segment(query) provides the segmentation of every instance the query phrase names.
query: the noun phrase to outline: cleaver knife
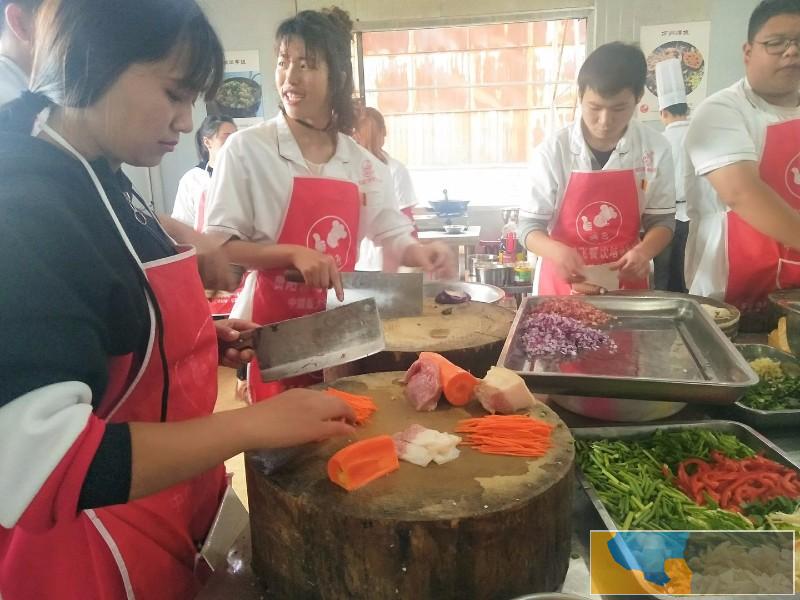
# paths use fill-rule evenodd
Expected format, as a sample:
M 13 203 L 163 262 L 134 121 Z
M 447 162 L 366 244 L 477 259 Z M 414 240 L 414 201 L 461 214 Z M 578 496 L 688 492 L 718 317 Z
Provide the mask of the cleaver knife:
M 232 346 L 238 349 L 253 348 L 256 354 L 263 381 L 272 381 L 309 373 L 342 364 L 374 354 L 385 349 L 383 330 L 374 298 L 366 298 L 339 307 L 293 319 L 279 322 L 244 332 Z
M 391 273 L 362 271 L 360 272 L 345 272 L 341 274 L 345 297 L 345 303 L 361 300 L 365 298 L 374 298 L 383 319 L 390 319 L 417 316 L 421 315 L 423 311 L 423 273 Z M 328 290 L 327 306 L 341 306 L 333 290 Z

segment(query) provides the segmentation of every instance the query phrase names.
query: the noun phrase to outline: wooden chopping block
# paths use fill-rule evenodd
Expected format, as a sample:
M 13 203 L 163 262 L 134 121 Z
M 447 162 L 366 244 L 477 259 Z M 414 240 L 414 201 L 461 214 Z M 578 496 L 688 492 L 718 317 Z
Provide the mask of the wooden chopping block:
M 491 366 L 496 364 L 515 315 L 513 311 L 492 304 L 473 302 L 457 305 L 439 305 L 431 297 L 424 300 L 423 316 L 383 320 L 386 350 L 358 361 L 357 372 L 366 373 L 401 370 L 405 371 L 417 358 L 420 351 L 428 351 L 440 353 L 454 363 L 482 378 Z
M 553 446 L 546 456 L 536 459 L 481 454 L 463 445 L 460 458 L 448 463 L 424 468 L 401 461 L 399 470 L 349 493 L 327 479 L 327 459 L 348 443 L 377 435 L 396 433 L 415 423 L 446 432 L 454 432 L 457 420 L 486 414 L 477 403 L 456 409 L 442 400 L 436 412 L 415 412 L 404 400 L 401 371 L 348 377 L 333 383 L 333 387 L 374 398 L 379 410 L 351 439 L 332 440 L 308 449 L 269 476 L 263 475 L 256 455 L 247 455 L 246 466 L 253 548 L 253 568 L 264 585 L 267 598 L 342 600 L 412 599 L 416 600 L 507 599 L 524 593 L 556 591 L 566 575 L 570 552 L 574 452 L 573 439 L 567 427 L 546 405 L 536 405 L 531 415 L 557 425 L 553 433 Z

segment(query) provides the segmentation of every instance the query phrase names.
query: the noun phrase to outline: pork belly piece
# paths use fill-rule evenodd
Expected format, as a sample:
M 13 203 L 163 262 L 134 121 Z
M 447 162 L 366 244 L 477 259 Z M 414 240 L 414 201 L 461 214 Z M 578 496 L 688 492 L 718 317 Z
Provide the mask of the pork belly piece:
M 444 464 L 453 460 L 459 456 L 460 452 L 457 446 L 461 441 L 461 437 L 427 428 L 418 424 L 410 425 L 405 431 L 395 433 L 392 437 L 400 459 L 425 468 L 432 461 L 438 464 Z
M 406 399 L 416 411 L 435 411 L 442 393 L 442 387 L 439 366 L 429 359 L 420 358 L 412 364 L 406 373 L 405 378 L 406 386 L 404 391 Z
M 509 414 L 524 409 L 532 408 L 536 401 L 522 378 L 511 370 L 501 367 L 493 366 L 476 388 L 476 396 L 484 409 L 491 413 Z

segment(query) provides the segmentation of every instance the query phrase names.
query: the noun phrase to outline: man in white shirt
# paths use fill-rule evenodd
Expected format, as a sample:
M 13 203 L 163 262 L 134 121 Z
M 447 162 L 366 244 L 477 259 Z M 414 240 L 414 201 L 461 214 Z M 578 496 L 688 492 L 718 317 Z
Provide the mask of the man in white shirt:
M 28 87 L 29 76 L 32 66 L 32 48 L 34 17 L 37 9 L 43 0 L 19 0 L 12 2 L 5 0 L 0 0 L 0 8 L 3 14 L 3 18 L 0 22 L 0 106 L 18 97 L 20 93 Z
M 662 135 L 632 119 L 644 89 L 647 67 L 642 51 L 634 46 L 616 42 L 598 47 L 585 61 L 578 76 L 581 118 L 548 138 L 534 152 L 531 171 L 532 182 L 530 198 L 521 205 L 518 235 L 528 249 L 539 257 L 533 292 L 542 295 L 561 295 L 573 293 L 601 293 L 605 289 L 648 289 L 651 260 L 670 242 L 675 221 L 675 198 L 673 164 L 670 147 Z
M 688 160 L 684 149 L 684 143 L 689 124 L 689 110 L 681 62 L 679 59 L 667 59 L 656 64 L 656 81 L 661 121 L 665 126 L 664 135 L 670 143 L 675 171 L 676 202 L 675 231 L 672 241 L 654 260 L 654 289 L 685 293 L 686 289 L 683 275 L 685 247 L 689 229 L 689 224 L 686 207 L 684 179 Z
M 688 211 L 691 223 L 686 255 L 686 275 L 691 293 L 725 300 L 737 306 L 745 313 L 760 314 L 766 307 L 768 294 L 775 289 L 800 287 L 800 130 L 800 0 L 763 0 L 751 15 L 744 51 L 746 77 L 732 86 L 709 97 L 697 109 L 686 139 L 686 148 L 697 176 L 702 176 L 713 186 L 715 193 L 712 198 L 696 193 L 696 181 L 687 180 Z

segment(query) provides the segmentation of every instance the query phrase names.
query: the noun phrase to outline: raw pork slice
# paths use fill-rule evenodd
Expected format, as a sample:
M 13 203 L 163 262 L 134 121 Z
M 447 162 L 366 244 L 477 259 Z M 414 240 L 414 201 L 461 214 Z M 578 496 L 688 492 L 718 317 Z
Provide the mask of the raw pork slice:
M 429 359 L 420 358 L 412 364 L 406 373 L 405 378 L 406 385 L 405 390 L 405 397 L 416 411 L 431 411 L 435 410 L 442 393 L 442 388 L 439 365 Z
M 522 409 L 532 408 L 536 401 L 522 378 L 511 370 L 501 367 L 493 366 L 476 388 L 476 396 L 484 409 L 491 413 L 510 414 Z
M 461 441 L 461 437 L 426 428 L 418 424 L 410 425 L 406 430 L 392 435 L 399 459 L 425 468 L 431 461 L 441 464 L 452 461 L 461 454 L 457 446 Z

